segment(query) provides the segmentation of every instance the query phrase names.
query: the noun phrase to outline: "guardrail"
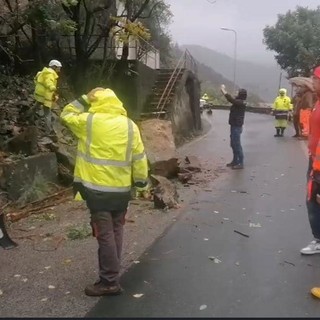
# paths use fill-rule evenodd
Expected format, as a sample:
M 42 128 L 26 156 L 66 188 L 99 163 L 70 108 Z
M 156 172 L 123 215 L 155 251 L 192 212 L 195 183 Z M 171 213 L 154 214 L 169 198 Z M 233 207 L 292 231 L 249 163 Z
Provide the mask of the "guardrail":
M 246 112 L 258 113 L 263 114 L 271 114 L 272 109 L 267 107 L 253 107 L 249 106 L 246 108 Z M 221 110 L 230 110 L 230 106 L 224 105 L 214 105 L 210 108 L 212 109 Z

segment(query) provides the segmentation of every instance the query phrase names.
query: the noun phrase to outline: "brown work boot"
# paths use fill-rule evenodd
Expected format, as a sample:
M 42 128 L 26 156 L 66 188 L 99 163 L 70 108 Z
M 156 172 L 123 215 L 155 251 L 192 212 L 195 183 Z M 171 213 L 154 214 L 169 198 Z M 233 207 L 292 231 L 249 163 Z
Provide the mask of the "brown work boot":
M 123 290 L 120 285 L 117 285 L 113 286 L 107 285 L 100 281 L 99 281 L 95 283 L 95 284 L 87 286 L 85 289 L 85 294 L 88 296 L 97 296 L 95 297 L 101 296 L 114 295 L 118 295 L 122 294 Z

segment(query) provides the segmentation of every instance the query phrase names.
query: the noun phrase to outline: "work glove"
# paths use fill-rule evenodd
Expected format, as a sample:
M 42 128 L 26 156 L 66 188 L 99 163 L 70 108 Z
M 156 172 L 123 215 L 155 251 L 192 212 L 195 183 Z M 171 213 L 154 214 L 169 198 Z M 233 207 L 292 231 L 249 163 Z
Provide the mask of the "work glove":
M 224 84 L 222 84 L 221 87 L 221 91 L 225 96 L 227 93 L 226 88 Z
M 135 191 L 135 197 L 137 198 L 150 199 L 151 197 L 151 188 L 149 184 L 147 182 L 146 184 L 140 183 L 136 183 L 134 187 Z
M 57 94 L 53 94 L 52 102 L 53 100 L 53 102 L 57 102 L 59 99 L 59 95 Z

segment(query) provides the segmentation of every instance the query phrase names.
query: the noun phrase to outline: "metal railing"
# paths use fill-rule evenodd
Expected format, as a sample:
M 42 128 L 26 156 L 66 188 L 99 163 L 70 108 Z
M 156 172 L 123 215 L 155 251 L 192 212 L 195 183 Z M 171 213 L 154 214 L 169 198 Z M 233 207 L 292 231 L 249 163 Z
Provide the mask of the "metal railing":
M 159 111 L 158 119 L 160 116 L 165 106 L 166 106 L 173 89 L 174 88 L 180 74 L 183 69 L 187 69 L 197 74 L 197 64 L 195 60 L 187 48 L 182 54 L 176 65 L 176 66 L 172 73 L 170 78 L 163 92 L 156 109 Z

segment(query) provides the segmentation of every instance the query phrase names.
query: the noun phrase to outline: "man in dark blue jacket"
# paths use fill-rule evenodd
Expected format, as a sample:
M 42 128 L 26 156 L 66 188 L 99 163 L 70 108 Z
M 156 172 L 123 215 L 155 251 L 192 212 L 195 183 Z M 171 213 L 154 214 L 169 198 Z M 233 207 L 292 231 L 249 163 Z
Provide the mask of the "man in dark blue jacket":
M 243 128 L 246 107 L 247 105 L 246 101 L 247 97 L 247 91 L 244 89 L 239 89 L 238 94 L 234 99 L 230 94 L 228 94 L 224 85 L 221 86 L 221 91 L 229 102 L 233 105 L 230 107 L 229 123 L 231 131 L 230 136 L 230 144 L 233 151 L 233 160 L 227 164 L 227 167 L 230 167 L 235 170 L 244 168 L 244 159 L 243 150 L 241 144 L 241 136 Z

